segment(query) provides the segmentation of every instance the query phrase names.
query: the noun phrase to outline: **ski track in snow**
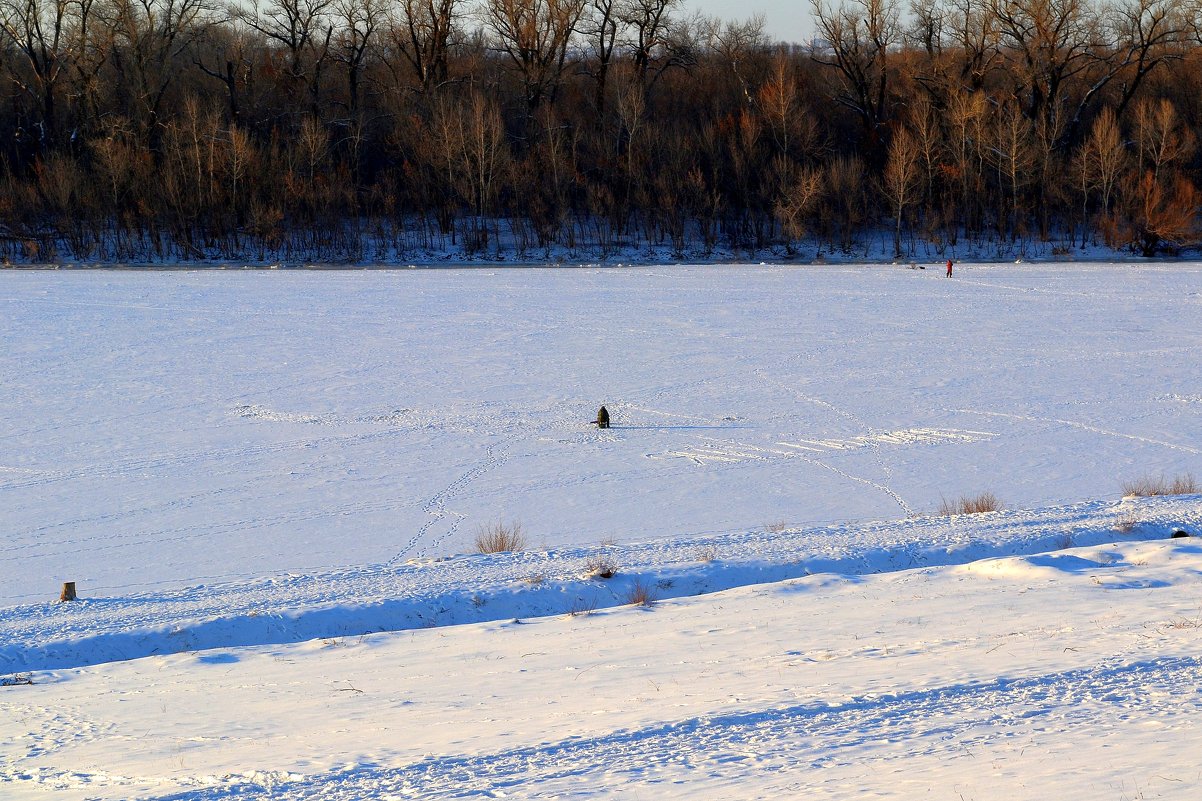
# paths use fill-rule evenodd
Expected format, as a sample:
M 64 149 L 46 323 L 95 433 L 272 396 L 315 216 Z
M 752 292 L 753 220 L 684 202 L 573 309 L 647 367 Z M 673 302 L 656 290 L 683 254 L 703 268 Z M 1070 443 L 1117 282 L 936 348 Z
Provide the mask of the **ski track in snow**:
M 836 473 L 855 481 L 877 488 L 892 498 L 907 515 L 913 515 L 914 511 L 901 495 L 892 488 L 893 471 L 881 450 L 881 443 L 899 444 L 897 432 L 887 435 L 879 434 L 862 416 L 830 401 L 799 391 L 759 369 L 759 376 L 783 391 L 791 393 L 800 401 L 820 407 L 835 415 L 851 422 L 856 426 L 870 433 L 852 440 L 823 439 L 816 441 L 803 440 L 792 442 L 777 442 L 780 446 L 805 450 L 840 450 L 867 446 L 883 477 L 882 482 L 878 483 L 866 478 L 855 477 L 824 462 L 812 459 L 804 460 L 822 468 Z M 922 438 L 910 437 L 899 440 L 907 443 L 922 442 Z
M 1182 444 L 1128 434 L 1098 427 L 1072 420 L 1025 415 L 994 411 L 967 409 L 947 409 L 948 412 L 970 414 L 992 417 L 1062 425 L 1092 433 L 1155 445 L 1195 455 L 1202 454 L 1202 449 L 1197 448 Z
M 1101 719 L 1111 728 L 1134 725 L 1190 726 L 1201 700 L 1202 658 L 1169 657 L 1130 663 L 1111 660 L 1092 667 L 1030 677 L 1003 677 L 992 681 L 849 699 L 842 703 L 809 703 L 677 721 L 598 737 L 547 743 L 476 756 L 437 757 L 400 768 L 356 769 L 289 780 L 273 775 L 270 782 L 238 782 L 164 796 L 162 801 L 213 801 L 250 798 L 322 799 L 326 801 L 360 801 L 367 798 L 477 798 L 519 793 L 522 798 L 609 797 L 610 789 L 638 780 L 653 787 L 658 778 L 735 781 L 742 774 L 780 773 L 783 791 L 804 791 L 811 798 L 818 790 L 796 778 L 849 758 L 887 765 L 894 756 L 918 754 L 949 759 L 1000 739 L 1033 737 L 1040 731 L 1096 726 Z

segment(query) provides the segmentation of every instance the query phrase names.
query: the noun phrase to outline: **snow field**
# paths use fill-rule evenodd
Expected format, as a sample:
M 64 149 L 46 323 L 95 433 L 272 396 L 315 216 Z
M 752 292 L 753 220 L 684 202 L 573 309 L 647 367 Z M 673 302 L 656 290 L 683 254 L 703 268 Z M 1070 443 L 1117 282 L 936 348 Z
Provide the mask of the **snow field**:
M 1202 747 L 1202 551 L 1195 538 L 1167 539 L 1176 528 L 1202 535 L 1202 496 L 1119 499 L 1121 483 L 1144 476 L 1202 475 L 1202 375 L 1197 364 L 1202 267 L 1177 265 L 963 265 L 955 279 L 892 267 L 676 267 L 620 269 L 309 272 L 0 272 L 0 511 L 0 675 L 33 681 L 0 688 L 0 799 L 342 800 L 423 798 L 908 799 L 1196 799 L 1202 773 L 1190 755 Z M 477 527 L 514 519 L 532 535 L 526 552 L 467 555 Z M 930 516 L 941 500 L 984 491 L 1001 496 L 1008 509 L 983 515 Z M 636 581 L 660 597 L 649 609 L 622 605 Z M 61 580 L 77 580 L 83 601 L 53 604 Z M 604 401 L 616 427 L 602 432 L 585 425 Z M 598 557 L 619 565 L 608 582 L 587 575 Z

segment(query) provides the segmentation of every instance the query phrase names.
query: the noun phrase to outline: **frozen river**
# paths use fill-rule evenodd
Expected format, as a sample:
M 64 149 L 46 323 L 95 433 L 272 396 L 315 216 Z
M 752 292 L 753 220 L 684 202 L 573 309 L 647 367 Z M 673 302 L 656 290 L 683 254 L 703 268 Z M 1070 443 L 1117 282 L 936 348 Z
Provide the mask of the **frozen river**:
M 467 551 L 480 525 L 520 520 L 534 546 L 640 540 L 932 513 L 942 498 L 989 490 L 1013 508 L 1118 496 L 1123 480 L 1202 469 L 1202 265 L 1159 265 L 962 265 L 954 278 L 896 267 L 708 267 L 375 271 L 0 271 L 0 372 L 4 413 L 0 419 L 0 606 L 45 598 L 64 579 L 105 594 L 294 570 L 403 562 Z M 602 432 L 587 424 L 604 402 L 615 427 Z

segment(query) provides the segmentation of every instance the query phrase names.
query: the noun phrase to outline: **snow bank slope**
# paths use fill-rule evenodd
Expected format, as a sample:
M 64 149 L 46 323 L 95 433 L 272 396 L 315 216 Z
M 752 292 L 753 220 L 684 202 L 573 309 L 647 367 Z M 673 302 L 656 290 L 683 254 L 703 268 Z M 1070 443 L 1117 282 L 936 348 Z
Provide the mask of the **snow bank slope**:
M 854 576 L 922 566 L 961 564 L 991 556 L 1025 554 L 1123 539 L 1166 538 L 1177 528 L 1202 535 L 1202 496 L 1126 499 L 1119 504 L 1097 501 L 1066 507 L 772 532 L 764 531 L 619 545 L 457 557 L 438 561 L 417 559 L 407 564 L 270 576 L 251 581 L 202 585 L 175 590 L 0 608 L 0 673 L 63 668 L 186 651 L 359 635 L 368 633 L 559 614 L 625 604 L 635 583 L 646 585 L 660 598 L 678 597 L 820 573 Z M 618 570 L 610 580 L 592 576 L 601 563 Z

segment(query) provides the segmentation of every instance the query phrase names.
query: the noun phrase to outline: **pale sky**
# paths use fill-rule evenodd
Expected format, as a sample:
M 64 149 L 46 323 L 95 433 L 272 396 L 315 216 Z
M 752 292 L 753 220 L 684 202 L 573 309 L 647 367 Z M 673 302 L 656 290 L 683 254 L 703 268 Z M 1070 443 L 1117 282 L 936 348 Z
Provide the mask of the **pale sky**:
M 679 12 L 687 15 L 697 11 L 709 16 L 713 16 L 732 21 L 744 20 L 758 13 L 763 14 L 766 19 L 765 31 L 769 39 L 775 41 L 807 42 L 814 34 L 809 0 L 683 0 Z

